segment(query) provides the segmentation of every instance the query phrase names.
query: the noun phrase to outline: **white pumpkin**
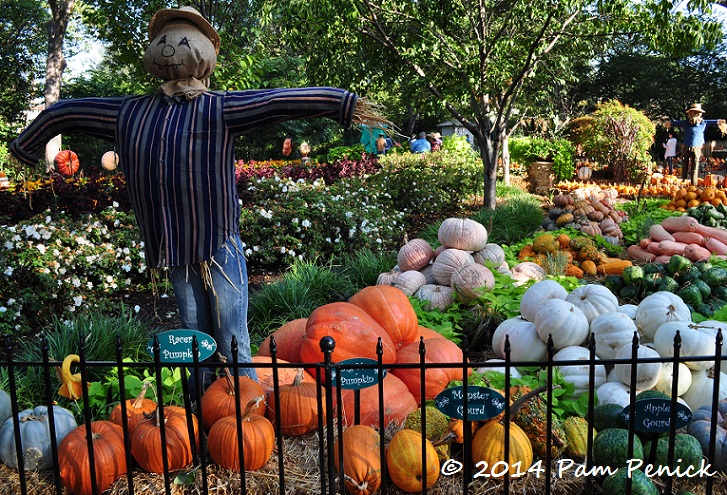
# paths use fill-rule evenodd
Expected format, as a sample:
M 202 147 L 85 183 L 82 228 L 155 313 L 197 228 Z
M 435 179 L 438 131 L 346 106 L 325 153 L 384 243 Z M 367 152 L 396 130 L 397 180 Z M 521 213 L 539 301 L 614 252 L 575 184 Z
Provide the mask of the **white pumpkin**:
M 473 257 L 476 263 L 484 265 L 490 262 L 492 266 L 499 267 L 505 262 L 505 252 L 501 246 L 495 243 L 487 243 L 484 248 L 473 253 Z
M 520 303 L 520 312 L 523 317 L 529 321 L 534 321 L 535 316 L 545 300 L 556 298 L 561 299 L 565 299 L 568 294 L 567 290 L 559 283 L 554 280 L 547 279 L 536 283 L 529 287 L 522 295 Z
M 617 311 L 628 315 L 628 316 L 633 319 L 635 324 L 636 320 L 636 311 L 638 308 L 638 306 L 634 304 L 622 304 L 624 305 L 620 305 Z
M 635 386 L 637 391 L 651 390 L 660 380 L 662 369 L 662 363 L 658 362 L 641 362 L 642 359 L 656 358 L 660 357 L 657 351 L 643 345 L 639 345 L 637 351 L 637 357 L 635 383 L 631 383 L 631 373 L 632 367 L 631 363 L 614 365 L 614 371 L 616 375 L 622 383 L 628 386 Z M 630 359 L 632 356 L 632 344 L 628 344 L 621 347 L 616 353 L 615 359 Z
M 401 271 L 396 270 L 392 270 L 387 272 L 381 273 L 377 278 L 376 285 L 392 285 L 401 273 Z
M 398 252 L 397 259 L 398 265 L 402 271 L 415 270 L 419 270 L 428 264 L 432 258 L 434 251 L 430 244 L 425 240 L 419 238 L 415 238 L 403 245 Z
M 504 374 L 507 368 L 504 366 L 505 360 L 503 359 L 493 358 L 485 361 L 485 364 L 489 364 L 494 366 L 488 366 L 476 368 L 475 371 L 478 373 L 484 373 L 488 371 L 496 371 Z M 521 378 L 522 376 L 521 372 L 515 367 L 511 366 L 509 369 L 510 373 L 510 377 L 515 378 Z
M 540 281 L 545 280 L 547 275 L 544 268 L 534 262 L 524 261 L 513 266 L 510 271 L 512 276 L 515 281 L 514 285 L 517 286 L 523 285 L 531 280 Z
M 414 295 L 416 298 L 427 302 L 430 308 L 442 309 L 443 310 L 452 305 L 453 302 L 454 292 L 451 287 L 432 284 L 424 284 Z
M 429 264 L 419 270 L 420 272 L 421 273 L 425 276 L 426 284 L 436 284 L 436 280 L 432 272 L 432 264 Z
M 700 325 L 686 321 L 674 321 L 665 323 L 659 327 L 654 337 L 654 347 L 661 356 L 666 357 L 674 357 L 674 341 L 678 331 L 681 339 L 680 357 L 691 370 L 705 370 L 714 366 L 714 359 L 710 360 L 696 361 L 687 361 L 688 357 L 707 356 L 714 356 L 715 352 L 715 342 L 713 337 L 706 331 L 697 331 Z
M 688 307 L 679 296 L 667 291 L 658 291 L 644 298 L 638 306 L 636 313 L 636 320 L 637 326 L 644 337 L 648 340 L 653 340 L 655 334 L 659 327 L 666 322 L 675 321 L 691 321 L 691 313 Z
M 588 321 L 582 311 L 571 303 L 563 299 L 553 298 L 543 302 L 533 321 L 539 336 L 545 343 L 551 336 L 554 348 L 558 350 L 571 346 L 580 346 L 588 335 L 589 329 Z
M 456 271 L 451 276 L 451 286 L 464 302 L 479 298 L 484 292 L 488 292 L 494 288 L 495 284 L 494 276 L 490 270 L 483 265 L 477 263 L 473 263 L 462 267 Z
M 1 389 L 0 390 L 0 427 L 4 422 L 4 421 L 12 415 L 11 399 L 8 393 Z
M 493 335 L 492 342 L 492 347 L 497 356 L 501 358 L 505 358 L 505 345 L 506 337 L 509 337 L 510 347 L 510 359 L 512 362 L 529 361 L 544 361 L 547 354 L 547 346 L 540 338 L 537 332 L 534 324 L 523 319 L 515 317 L 504 321 L 498 326 Z
M 697 331 L 705 333 L 712 339 L 712 349 L 708 355 L 716 355 L 716 341 L 718 330 L 721 330 L 723 339 L 722 350 L 722 356 L 727 358 L 727 346 L 724 342 L 727 338 L 727 323 L 715 320 L 706 320 L 699 323 L 695 328 Z
M 409 270 L 400 273 L 392 283 L 393 286 L 401 290 L 405 295 L 410 296 L 414 295 L 426 282 L 425 276 L 417 270 Z
M 610 381 L 597 388 L 596 392 L 598 400 L 597 405 L 599 406 L 609 404 L 617 404 L 623 407 L 630 405 L 630 391 L 629 387 L 620 382 L 612 382 Z
M 660 379 L 654 387 L 654 389 L 667 395 L 672 396 L 673 376 L 673 363 L 670 362 L 666 363 L 662 363 L 662 371 Z M 690 369 L 683 363 L 679 363 L 678 368 L 678 375 L 677 396 L 680 396 L 687 392 L 691 385 L 692 381 L 692 374 Z
M 613 359 L 618 349 L 624 345 L 632 343 L 634 335 L 638 333 L 635 321 L 625 313 L 618 311 L 599 315 L 590 323 L 590 330 L 594 337 L 596 347 L 595 350 L 598 357 L 602 359 Z
M 452 274 L 462 267 L 474 263 L 472 255 L 464 250 L 449 248 L 441 252 L 435 259 L 432 265 L 432 273 L 438 285 L 450 286 Z
M 592 284 L 586 284 L 578 287 L 571 292 L 565 299 L 579 308 L 585 315 L 589 323 L 593 321 L 597 316 L 604 313 L 615 312 L 619 306 L 618 298 L 606 287 L 602 285 Z
M 692 382 L 687 392 L 683 394 L 681 398 L 685 401 L 692 411 L 695 411 L 699 408 L 706 405 L 711 405 L 713 400 L 714 384 L 714 379 L 709 377 L 704 370 L 692 371 Z M 727 398 L 727 374 L 720 372 L 720 388 L 718 394 L 718 401 Z
M 596 364 L 594 367 L 594 382 L 590 383 L 590 366 L 586 364 L 579 365 L 574 363 L 558 365 L 557 368 L 565 380 L 574 385 L 574 391 L 571 397 L 575 398 L 590 390 L 596 389 L 607 382 L 606 370 L 604 365 Z M 590 351 L 584 347 L 578 346 L 570 346 L 562 349 L 555 353 L 553 357 L 554 361 L 588 361 L 590 358 Z
M 466 251 L 474 252 L 482 250 L 487 244 L 488 237 L 488 233 L 485 227 L 480 223 L 474 220 L 466 218 L 448 218 L 443 221 L 438 230 L 438 239 L 440 243 L 448 248 L 454 248 Z

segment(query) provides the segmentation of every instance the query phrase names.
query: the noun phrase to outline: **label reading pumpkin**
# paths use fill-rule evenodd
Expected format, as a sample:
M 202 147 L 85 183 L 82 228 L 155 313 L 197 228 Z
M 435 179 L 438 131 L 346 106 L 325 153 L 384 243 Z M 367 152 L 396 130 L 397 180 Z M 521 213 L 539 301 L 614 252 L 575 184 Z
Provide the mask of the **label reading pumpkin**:
M 505 399 L 500 393 L 492 389 L 476 386 L 467 386 L 467 419 L 481 421 L 490 419 L 499 415 L 504 410 L 505 404 Z M 435 406 L 443 413 L 448 416 L 458 419 L 464 419 L 464 390 L 462 386 L 458 386 L 444 390 L 435 397 Z
M 362 365 L 371 366 L 378 366 L 378 361 L 367 358 L 353 358 L 338 362 L 335 367 L 331 369 L 331 377 L 334 384 L 337 377 L 337 370 L 340 370 L 340 381 L 342 389 L 355 390 L 367 388 L 379 383 L 379 372 L 378 368 L 363 368 L 357 367 Z M 387 376 L 385 368 L 383 371 L 383 377 Z M 354 366 L 349 368 L 345 366 Z
M 160 333 L 155 337 L 159 340 L 161 362 L 179 362 L 190 363 L 194 361 L 192 350 L 192 339 L 196 337 L 198 348 L 198 360 L 201 361 L 211 356 L 217 348 L 217 344 L 213 337 L 201 331 L 188 329 L 178 329 Z M 154 357 L 154 339 L 152 338 L 147 345 L 147 351 Z
M 635 430 L 648 433 L 658 433 L 670 431 L 671 413 L 671 400 L 660 398 L 638 399 L 635 404 Z M 676 403 L 676 422 L 675 429 L 681 428 L 687 425 L 691 420 L 692 414 L 688 407 L 680 403 Z M 628 424 L 630 417 L 630 406 L 626 406 L 623 411 L 622 416 L 624 421 Z

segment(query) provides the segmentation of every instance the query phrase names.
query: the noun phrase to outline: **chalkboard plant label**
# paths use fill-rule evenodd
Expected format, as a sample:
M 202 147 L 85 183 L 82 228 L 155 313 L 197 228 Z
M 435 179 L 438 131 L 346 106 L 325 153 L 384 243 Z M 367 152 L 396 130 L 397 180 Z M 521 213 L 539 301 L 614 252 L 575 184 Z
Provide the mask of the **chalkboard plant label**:
M 484 421 L 497 416 L 504 410 L 505 404 L 505 398 L 498 392 L 489 388 L 477 386 L 468 386 L 467 391 L 468 399 L 467 404 L 468 420 Z M 441 412 L 450 417 L 460 419 L 464 419 L 464 387 L 458 386 L 443 390 L 435 398 L 435 405 Z
M 656 398 L 649 398 L 635 401 L 635 420 L 634 429 L 644 433 L 659 433 L 671 431 L 671 409 L 672 403 L 670 399 Z M 692 414 L 689 408 L 683 404 L 676 402 L 676 424 L 673 429 L 678 429 L 687 425 L 691 419 Z M 628 424 L 630 420 L 630 405 L 624 408 L 622 415 L 624 421 Z
M 159 342 L 160 348 L 160 362 L 173 362 L 192 363 L 194 359 L 192 351 L 192 346 L 193 338 L 196 337 L 198 348 L 198 360 L 203 361 L 212 355 L 217 348 L 217 344 L 213 337 L 206 333 L 197 330 L 185 329 L 176 329 L 160 333 L 156 336 Z M 149 353 L 154 357 L 154 339 L 151 339 L 147 346 Z
M 331 373 L 332 383 L 336 384 L 337 374 L 337 370 L 340 370 L 341 389 L 355 390 L 367 388 L 376 385 L 379 381 L 379 370 L 376 368 L 360 368 L 361 365 L 371 366 L 375 366 L 379 363 L 375 360 L 367 358 L 352 358 L 336 363 L 337 367 L 332 368 Z M 383 376 L 386 377 L 386 370 L 383 370 Z

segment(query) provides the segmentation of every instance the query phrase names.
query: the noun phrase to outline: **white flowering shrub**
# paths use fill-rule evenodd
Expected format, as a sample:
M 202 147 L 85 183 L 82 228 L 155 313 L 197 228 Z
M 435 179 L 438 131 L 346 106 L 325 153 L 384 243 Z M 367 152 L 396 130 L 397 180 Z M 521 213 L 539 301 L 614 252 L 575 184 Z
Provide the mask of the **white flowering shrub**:
M 245 254 L 250 264 L 263 265 L 289 265 L 295 260 L 329 259 L 356 250 L 368 248 L 375 252 L 396 248 L 401 243 L 406 227 L 404 214 L 394 209 L 390 198 L 385 190 L 367 189 L 360 179 L 343 179 L 328 187 L 321 178 L 313 181 L 301 179 L 295 180 L 281 178 L 277 176 L 267 179 L 258 179 L 249 187 L 254 188 L 255 206 L 243 209 L 240 224 L 241 237 L 245 246 Z
M 67 216 L 44 214 L 18 224 L 0 226 L 0 335 L 26 331 L 43 326 L 53 317 L 64 318 L 90 308 L 102 308 L 112 302 L 109 296 L 142 286 L 148 282 L 142 243 L 132 215 L 117 211 L 113 207 L 96 216 L 89 215 L 77 220 L 70 220 Z

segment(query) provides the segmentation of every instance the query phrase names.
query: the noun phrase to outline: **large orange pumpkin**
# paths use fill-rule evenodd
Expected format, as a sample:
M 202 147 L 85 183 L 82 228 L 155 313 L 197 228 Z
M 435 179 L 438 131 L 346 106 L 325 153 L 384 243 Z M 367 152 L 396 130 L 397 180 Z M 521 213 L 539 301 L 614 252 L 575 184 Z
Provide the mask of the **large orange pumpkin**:
M 219 378 L 209 386 L 202 396 L 201 401 L 202 424 L 208 432 L 215 422 L 226 416 L 236 414 L 235 389 L 234 379 L 227 369 L 225 375 Z M 238 379 L 239 387 L 239 400 L 242 410 L 252 398 L 264 395 L 262 388 L 257 382 L 245 375 L 240 375 Z M 263 415 L 265 408 L 265 403 L 258 403 L 252 412 Z
M 380 434 L 370 426 L 356 425 L 345 429 L 342 436 L 343 446 L 343 459 L 344 481 L 347 489 L 353 495 L 370 495 L 378 489 L 381 483 Z M 340 441 L 338 438 L 334 445 L 334 464 L 336 469 L 340 471 L 339 458 Z
M 190 440 L 190 430 L 187 419 L 187 413 L 184 408 L 172 405 L 164 407 L 164 422 L 168 470 L 172 471 L 181 469 L 192 463 L 192 441 L 198 446 L 198 422 L 196 416 L 190 413 L 192 424 L 194 439 Z M 141 468 L 148 472 L 157 473 L 164 473 L 164 466 L 162 450 L 161 422 L 159 418 L 159 408 L 151 417 L 140 421 L 131 433 L 131 451 L 132 455 Z
M 65 176 L 71 176 L 78 171 L 80 163 L 77 154 L 70 150 L 62 150 L 55 156 L 54 161 L 55 166 L 59 173 Z
M 450 340 L 439 337 L 424 340 L 425 351 L 425 363 L 429 364 L 438 363 L 462 363 L 463 357 L 461 349 Z M 432 400 L 453 380 L 462 380 L 462 367 L 435 368 L 427 366 L 425 373 L 426 378 L 425 391 L 425 400 Z M 391 371 L 405 383 L 417 402 L 421 404 L 421 377 L 419 368 L 396 368 Z M 397 364 L 420 364 L 419 342 L 415 342 L 404 347 L 397 352 Z
M 306 335 L 301 348 L 301 360 L 306 363 L 322 362 L 325 358 L 320 348 L 320 340 L 327 335 L 335 339 L 335 348 L 332 353 L 333 363 L 353 358 L 364 358 L 377 359 L 376 349 L 379 337 L 382 341 L 383 351 L 382 359 L 384 364 L 393 364 L 396 360 L 396 349 L 391 339 L 383 328 L 367 313 L 356 305 L 346 302 L 334 302 L 318 307 L 310 314 L 306 327 Z
M 240 425 L 241 425 L 244 462 L 244 470 L 249 471 L 260 469 L 267 463 L 273 451 L 275 442 L 275 432 L 273 426 L 267 418 L 253 412 L 261 404 L 262 396 L 249 401 L 242 412 Z M 207 440 L 210 457 L 217 464 L 226 469 L 235 470 L 240 470 L 240 462 L 238 438 L 238 422 L 235 414 L 223 418 L 216 422 L 210 431 Z
M 109 421 L 97 421 L 91 423 L 92 440 L 94 460 L 96 485 L 99 493 L 104 491 L 127 472 L 124 438 L 122 428 Z M 87 446 L 86 425 L 82 425 L 67 434 L 58 447 L 58 454 L 61 482 L 67 489 L 75 495 L 93 495 L 91 480 L 90 471 L 89 450 Z
M 418 406 L 416 401 L 406 385 L 392 373 L 388 373 L 383 380 L 384 427 L 392 423 L 402 424 L 406 418 Z M 360 401 L 358 409 L 360 417 L 360 424 L 378 428 L 380 424 L 379 417 L 379 388 L 377 384 L 360 390 Z M 350 426 L 355 424 L 355 394 L 353 390 L 342 390 L 342 406 L 341 415 L 343 423 Z M 334 396 L 336 396 L 335 387 L 334 388 Z
M 432 443 L 419 432 L 408 429 L 403 429 L 396 432 L 390 440 L 386 456 L 387 468 L 388 475 L 396 486 L 407 493 L 421 492 L 424 484 L 429 488 L 438 480 L 440 466 L 438 455 Z M 422 442 L 426 442 L 425 453 L 425 460 L 422 459 Z
M 325 393 L 323 388 L 318 386 L 314 383 L 303 381 L 305 370 L 300 368 L 293 381 L 280 387 L 279 392 L 279 406 L 275 399 L 274 394 L 269 397 L 269 404 L 267 415 L 271 422 L 279 421 L 282 434 L 288 436 L 296 436 L 305 434 L 318 429 L 319 416 L 325 423 Z M 318 403 L 318 395 L 320 391 L 322 408 L 319 414 Z
M 387 333 L 396 347 L 398 349 L 414 341 L 416 337 L 418 325 L 418 318 L 408 297 L 398 288 L 387 285 L 376 285 L 363 288 L 350 298 L 349 302 L 361 308 L 380 324 Z
M 271 334 L 275 339 L 276 345 L 276 357 L 292 363 L 300 363 L 300 350 L 302 342 L 305 337 L 307 318 L 298 318 L 284 324 Z M 270 345 L 270 336 L 268 336 L 261 344 L 257 353 L 258 356 L 271 356 Z

